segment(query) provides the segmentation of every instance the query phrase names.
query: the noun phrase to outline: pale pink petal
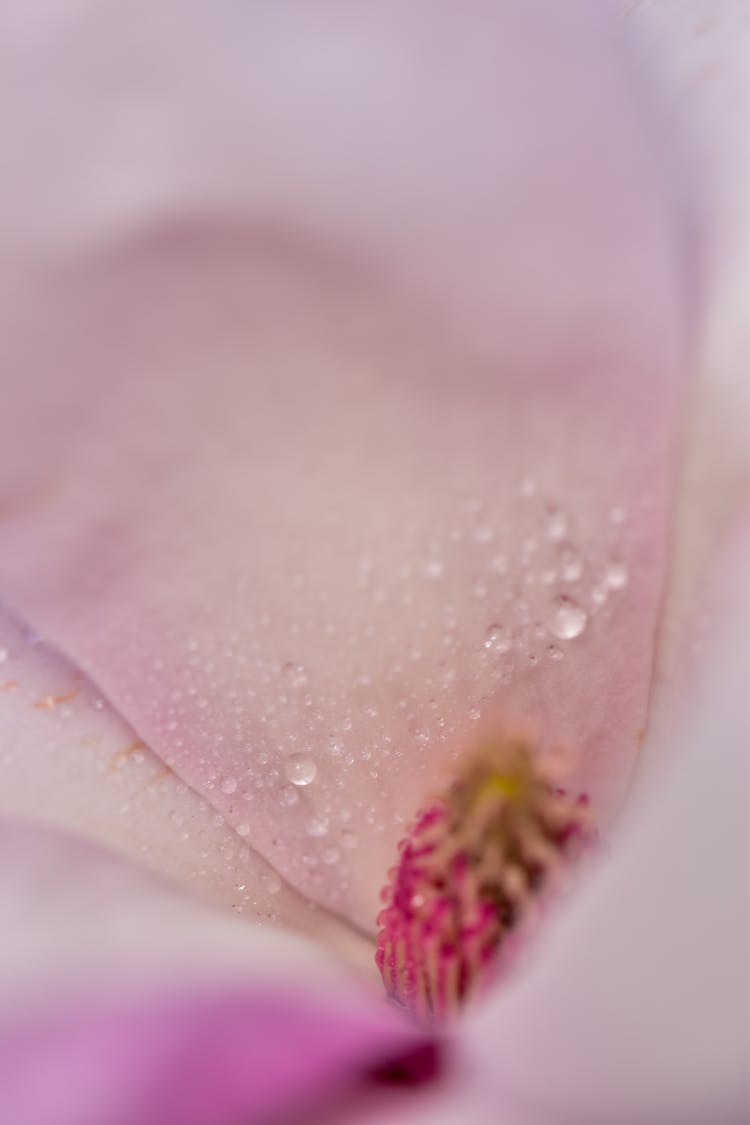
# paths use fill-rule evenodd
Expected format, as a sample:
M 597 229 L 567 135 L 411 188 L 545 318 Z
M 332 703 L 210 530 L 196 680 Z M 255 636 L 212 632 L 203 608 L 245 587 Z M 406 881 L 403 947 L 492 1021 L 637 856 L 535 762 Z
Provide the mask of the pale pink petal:
M 5 921 L 0 939 L 0 1116 L 19 1125 L 158 1125 L 234 1125 L 239 1121 L 290 1120 L 359 1102 L 382 1083 L 413 1084 L 435 1078 L 440 1066 L 440 1048 L 312 946 L 275 931 L 248 928 L 240 921 L 201 905 L 71 837 L 4 823 L 0 827 L 0 910 Z
M 288 884 L 191 789 L 176 777 L 121 719 L 80 670 L 51 648 L 0 605 L 0 813 L 58 826 L 94 839 L 150 870 L 161 873 L 206 900 L 229 909 L 250 922 L 279 925 L 312 935 L 346 959 L 370 969 L 372 957 L 368 943 L 324 910 L 315 908 Z
M 703 645 L 703 677 L 690 698 L 681 695 L 680 741 L 673 741 L 670 774 L 634 798 L 599 872 L 561 915 L 526 972 L 465 1022 L 466 1049 L 479 1065 L 476 1085 L 490 1102 L 496 1089 L 524 1116 L 574 1125 L 629 1125 L 633 1122 L 737 1125 L 747 1119 L 749 909 L 748 904 L 748 730 L 747 686 L 750 667 L 747 577 L 750 555 L 746 533 L 733 549 L 732 579 L 719 602 L 711 638 Z
M 674 127 L 680 129 L 684 142 L 681 178 L 700 222 L 703 308 L 692 327 L 696 343 L 696 379 L 687 416 L 677 498 L 673 547 L 661 633 L 659 669 L 665 675 L 680 664 L 689 624 L 700 612 L 700 594 L 716 562 L 717 550 L 745 504 L 748 491 L 748 374 L 750 346 L 748 311 L 750 260 L 747 250 L 750 233 L 750 98 L 748 58 L 750 11 L 744 0 L 625 0 L 626 15 L 654 82 L 663 95 Z
M 22 133 L 24 160 L 12 165 L 0 186 L 3 374 L 0 585 L 26 617 L 85 669 L 158 756 L 304 893 L 371 927 L 379 888 L 405 820 L 446 775 L 483 717 L 531 720 L 543 744 L 563 743 L 579 755 L 572 782 L 589 788 L 604 819 L 622 798 L 645 723 L 665 562 L 675 430 L 685 379 L 682 257 L 657 118 L 608 6 L 592 2 L 426 3 L 186 4 L 64 2 L 3 13 L 0 112 L 4 133 Z

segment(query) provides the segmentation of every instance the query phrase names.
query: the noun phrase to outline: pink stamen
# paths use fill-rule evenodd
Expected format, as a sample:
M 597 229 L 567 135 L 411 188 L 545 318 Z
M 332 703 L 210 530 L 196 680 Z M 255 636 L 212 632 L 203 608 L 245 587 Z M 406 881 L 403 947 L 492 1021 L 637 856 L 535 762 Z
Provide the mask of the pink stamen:
M 421 812 L 398 848 L 399 864 L 388 871 L 389 882 L 380 896 L 385 905 L 376 919 L 379 929 L 376 959 L 388 995 L 419 1018 L 442 1018 L 452 1015 L 485 984 L 500 951 L 512 944 L 508 938 L 529 913 L 529 907 L 561 869 L 591 838 L 587 796 L 569 798 L 543 760 L 533 755 L 527 743 L 518 739 L 499 739 L 483 746 L 478 754 L 467 763 L 445 797 Z

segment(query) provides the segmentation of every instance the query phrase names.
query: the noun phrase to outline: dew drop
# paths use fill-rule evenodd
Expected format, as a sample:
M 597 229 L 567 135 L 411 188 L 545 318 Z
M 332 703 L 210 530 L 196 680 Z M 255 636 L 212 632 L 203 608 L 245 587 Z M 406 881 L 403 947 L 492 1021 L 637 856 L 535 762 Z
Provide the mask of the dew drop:
M 336 864 L 340 858 L 340 850 L 336 847 L 332 846 L 324 850 L 321 855 L 321 858 L 324 864 L 331 866 Z
M 329 823 L 325 817 L 314 817 L 307 822 L 306 831 L 308 835 L 315 838 L 319 838 L 324 836 L 328 833 Z
M 261 881 L 265 889 L 269 894 L 274 895 L 279 893 L 282 885 L 280 877 L 274 872 L 267 872 L 261 875 Z
M 609 589 L 614 591 L 623 589 L 627 586 L 628 578 L 627 566 L 623 562 L 617 561 L 611 561 L 607 566 L 604 575 L 604 582 Z
M 556 542 L 563 540 L 567 533 L 568 529 L 567 519 L 564 513 L 554 508 L 550 514 L 547 526 L 547 534 L 549 539 Z
M 294 754 L 289 757 L 285 764 L 285 773 L 288 780 L 294 785 L 302 787 L 310 784 L 314 781 L 317 771 L 317 765 L 312 758 L 304 754 Z
M 287 807 L 293 807 L 299 800 L 299 796 L 296 789 L 287 787 L 282 791 L 280 800 L 283 805 Z
M 549 659 L 556 662 L 562 660 L 564 656 L 563 650 L 558 645 L 549 645 L 546 651 Z
M 250 832 L 250 825 L 244 822 L 237 825 L 235 830 L 239 836 L 244 838 L 248 836 Z
M 0 648 L 0 664 L 4 663 L 8 660 L 9 656 L 9 652 L 7 648 Z
M 497 554 L 490 560 L 490 569 L 494 574 L 503 575 L 507 573 L 508 567 L 507 557 L 502 554 Z
M 424 577 L 433 580 L 439 579 L 443 574 L 444 566 L 441 560 L 435 558 L 428 560 L 423 569 L 423 573 Z
M 582 634 L 586 626 L 588 618 L 586 611 L 570 598 L 563 596 L 556 601 L 550 622 L 550 630 L 557 638 L 565 640 L 576 638 Z
M 306 671 L 302 665 L 292 662 L 288 662 L 282 666 L 282 672 L 293 688 L 301 688 L 307 685 L 308 679 Z
M 583 563 L 581 557 L 572 545 L 568 544 L 563 544 L 560 549 L 559 557 L 560 563 L 560 575 L 563 581 L 568 582 L 574 582 L 579 580 L 583 572 Z
M 522 479 L 519 488 L 520 495 L 526 498 L 532 497 L 536 494 L 537 488 L 536 483 L 533 478 L 527 476 Z
M 486 650 L 501 654 L 506 653 L 510 650 L 512 642 L 510 632 L 506 625 L 494 623 L 489 626 L 485 635 L 484 646 Z
M 224 794 L 229 795 L 233 794 L 237 789 L 237 780 L 232 777 L 227 777 L 222 780 L 221 785 L 221 790 Z
M 490 543 L 495 537 L 494 529 L 489 524 L 483 524 L 476 528 L 473 535 L 473 540 L 476 544 L 481 545 Z

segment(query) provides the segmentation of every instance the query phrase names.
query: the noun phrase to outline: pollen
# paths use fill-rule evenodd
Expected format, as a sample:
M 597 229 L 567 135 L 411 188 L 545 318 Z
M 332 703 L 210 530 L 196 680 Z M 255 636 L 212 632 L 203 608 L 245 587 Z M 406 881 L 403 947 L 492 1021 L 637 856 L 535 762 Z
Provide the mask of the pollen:
M 587 796 L 570 797 L 559 784 L 559 759 L 539 755 L 524 738 L 500 737 L 485 742 L 465 763 L 444 796 L 419 813 L 411 830 L 398 846 L 400 860 L 388 873 L 388 883 L 381 895 L 384 906 L 377 919 L 379 929 L 376 959 L 388 996 L 419 1018 L 442 1019 L 457 1013 L 494 976 L 501 953 L 509 951 L 534 909 L 593 838 Z

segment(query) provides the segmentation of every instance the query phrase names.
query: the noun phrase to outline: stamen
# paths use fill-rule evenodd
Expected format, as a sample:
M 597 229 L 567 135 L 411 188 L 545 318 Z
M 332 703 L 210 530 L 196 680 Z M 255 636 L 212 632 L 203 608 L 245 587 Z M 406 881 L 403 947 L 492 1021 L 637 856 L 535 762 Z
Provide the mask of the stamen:
M 379 935 L 376 959 L 388 995 L 419 1018 L 442 1018 L 454 1014 L 484 986 L 512 932 L 528 919 L 530 909 L 592 837 L 587 797 L 571 798 L 559 787 L 555 760 L 534 755 L 528 742 L 520 738 L 497 738 L 487 743 L 469 760 L 445 796 L 419 813 L 415 824 L 399 845 L 400 862 L 387 873 L 389 881 L 381 896 L 385 906 L 378 916 Z

